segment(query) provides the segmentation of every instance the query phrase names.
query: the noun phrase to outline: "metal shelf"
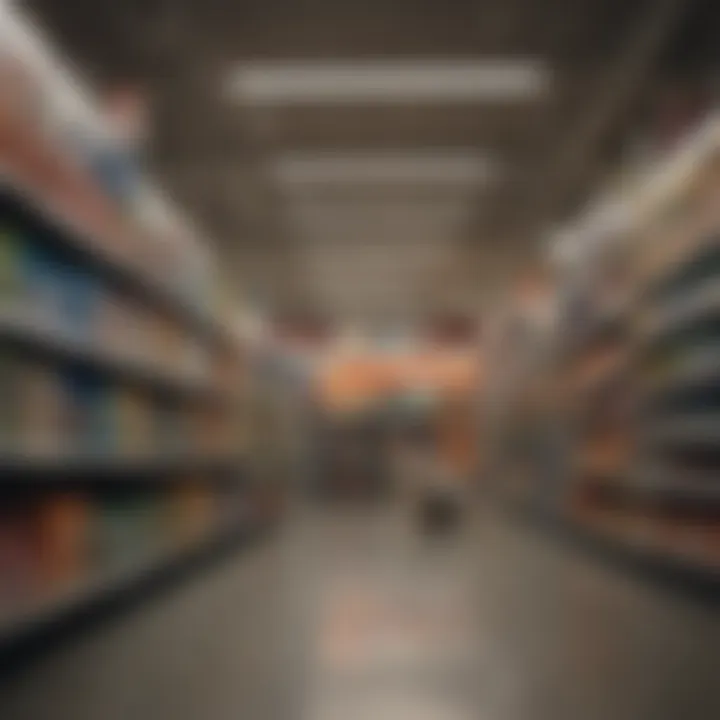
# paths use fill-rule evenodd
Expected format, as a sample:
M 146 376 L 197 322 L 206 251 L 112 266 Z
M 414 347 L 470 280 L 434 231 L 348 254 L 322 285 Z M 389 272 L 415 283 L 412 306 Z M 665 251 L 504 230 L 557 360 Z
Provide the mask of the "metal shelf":
M 210 455 L 206 454 L 176 453 L 141 455 L 82 455 L 74 454 L 34 457 L 13 452 L 0 452 L 0 485 L 12 482 L 11 478 L 21 478 L 24 484 L 32 479 L 41 482 L 56 482 L 68 478 L 96 483 L 104 483 L 131 478 L 140 479 L 150 478 L 173 482 L 178 482 L 177 472 L 181 471 L 239 469 L 243 467 L 244 456 L 238 453 Z
M 239 542 L 251 538 L 256 524 L 249 517 L 214 532 L 191 547 L 160 550 L 132 567 L 120 568 L 85 581 L 52 597 L 30 605 L 20 613 L 7 616 L 0 621 L 0 659 L 32 638 L 44 633 L 57 626 L 71 621 L 102 607 L 111 605 L 115 600 L 152 586 L 156 582 L 192 567 L 201 560 L 208 559 Z
M 720 254 L 718 227 L 719 217 L 714 207 L 709 217 L 703 214 L 691 216 L 682 232 L 678 232 L 677 236 L 682 238 L 678 253 L 670 258 L 652 277 L 648 286 L 645 290 L 644 298 L 656 301 L 681 293 L 688 284 L 693 285 L 693 279 L 687 275 L 697 264 L 711 261 Z
M 69 332 L 64 332 L 31 322 L 17 313 L 0 313 L 0 343 L 27 350 L 43 356 L 77 365 L 89 366 L 108 374 L 167 393 L 195 396 L 219 397 L 223 394 L 202 378 L 163 369 L 159 364 L 104 349 L 96 342 L 72 336 Z
M 716 345 L 690 352 L 676 367 L 649 380 L 641 381 L 642 387 L 642 396 L 645 401 L 657 400 L 667 396 L 720 384 L 720 345 Z
M 539 508 L 526 501 L 503 502 L 507 509 L 523 521 L 528 522 L 571 546 L 595 555 L 598 559 L 629 573 L 635 578 L 644 578 L 685 595 L 690 595 L 715 608 L 720 597 L 720 568 L 715 564 L 687 552 L 648 541 L 642 541 L 623 532 L 615 532 L 566 516 L 558 511 Z
M 653 471 L 630 472 L 626 470 L 595 477 L 590 484 L 623 504 L 635 505 L 647 508 L 655 506 L 673 507 L 677 509 L 720 510 L 720 476 L 710 476 L 699 477 L 697 473 L 686 473 L 679 469 L 661 468 Z
M 690 290 L 679 299 L 660 305 L 663 309 L 648 325 L 640 330 L 640 340 L 643 345 L 651 344 L 691 324 L 714 316 L 720 318 L 720 278 L 712 277 L 699 284 L 696 288 Z
M 668 444 L 678 446 L 687 446 L 716 447 L 720 450 L 720 413 L 701 413 L 672 417 L 654 424 L 644 436 L 653 444 Z
M 720 508 L 720 476 L 707 477 L 703 480 L 699 479 L 691 473 L 686 474 L 680 469 L 674 471 L 667 469 L 645 475 L 645 474 L 632 478 L 628 484 L 628 491 L 637 497 L 651 500 L 656 499 L 663 502 L 678 503 L 683 507 L 692 506 L 702 508 Z
M 230 346 L 236 346 L 227 329 L 207 312 L 195 306 L 169 285 L 152 276 L 144 269 L 118 257 L 112 257 L 108 251 L 90 238 L 87 233 L 75 225 L 57 208 L 53 207 L 16 179 L 0 172 L 0 206 L 13 215 L 21 222 L 36 229 L 46 238 L 59 245 L 66 251 L 78 256 L 97 271 L 134 296 L 170 314 L 192 331 L 215 342 Z

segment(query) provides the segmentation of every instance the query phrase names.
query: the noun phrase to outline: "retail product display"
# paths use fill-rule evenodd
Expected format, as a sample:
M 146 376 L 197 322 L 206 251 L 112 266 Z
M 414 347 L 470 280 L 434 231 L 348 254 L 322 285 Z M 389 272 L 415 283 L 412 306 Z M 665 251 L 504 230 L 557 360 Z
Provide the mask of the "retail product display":
M 148 560 L 198 543 L 213 533 L 213 528 L 228 521 L 222 516 L 220 499 L 225 497 L 220 489 L 207 483 L 205 478 L 199 477 L 191 481 L 178 482 L 167 491 L 132 488 L 118 484 L 101 492 L 84 490 L 53 490 L 34 496 L 22 494 L 3 508 L 0 525 L 0 570 L 3 582 L 0 586 L 0 631 L 12 631 L 13 618 L 33 607 L 42 607 L 89 584 L 92 578 L 101 580 L 141 565 Z
M 0 648 L 24 629 L 104 593 L 110 593 L 222 539 L 246 533 L 252 506 L 240 466 L 238 429 L 243 411 L 238 394 L 243 369 L 240 348 L 224 322 L 230 311 L 217 307 L 215 287 L 222 285 L 199 238 L 142 177 L 133 153 L 116 137 L 59 62 L 14 9 L 1 7 L 0 31 L 0 111 L 0 383 Z
M 501 351 L 491 364 L 504 391 L 489 408 L 496 429 L 495 468 L 502 495 L 552 520 L 609 543 L 619 553 L 663 570 L 712 584 L 720 567 L 720 307 L 720 217 L 715 200 L 720 192 L 720 121 L 713 115 L 652 174 L 648 183 L 627 199 L 623 221 L 601 229 L 580 224 L 576 240 L 579 251 L 547 287 L 555 306 L 553 322 L 544 327 L 532 322 L 526 308 L 516 307 L 514 325 L 524 322 L 532 329 L 518 338 L 509 322 L 496 347 L 524 358 L 527 368 L 509 384 Z M 532 403 L 538 391 L 542 402 Z
M 211 374 L 209 354 L 201 337 L 162 308 L 154 306 L 135 296 L 130 288 L 120 286 L 90 263 L 69 253 L 58 237 L 37 232 L 26 218 L 13 216 L 12 203 L 0 204 L 4 221 L 0 235 L 0 335 L 24 333 L 26 337 L 33 336 L 37 345 L 61 347 L 67 353 L 94 359 L 97 363 L 120 366 L 166 377 L 169 382 L 186 383 L 208 380 Z M 228 379 L 227 372 L 224 377 L 216 374 L 219 384 Z

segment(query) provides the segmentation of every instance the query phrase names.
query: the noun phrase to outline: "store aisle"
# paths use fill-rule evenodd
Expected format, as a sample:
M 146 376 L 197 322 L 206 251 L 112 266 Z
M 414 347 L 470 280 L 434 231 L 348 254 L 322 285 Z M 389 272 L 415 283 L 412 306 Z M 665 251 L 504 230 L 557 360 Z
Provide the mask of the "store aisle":
M 585 561 L 584 557 L 494 516 L 477 517 L 456 540 L 431 544 L 415 536 L 406 516 L 399 510 L 303 511 L 276 538 L 223 564 L 52 655 L 3 691 L 0 714 L 3 720 L 110 720 L 170 718 L 174 720 L 551 720 L 661 720 L 682 717 L 687 720 L 720 716 L 720 693 L 715 684 L 720 641 L 717 623 L 708 611 Z

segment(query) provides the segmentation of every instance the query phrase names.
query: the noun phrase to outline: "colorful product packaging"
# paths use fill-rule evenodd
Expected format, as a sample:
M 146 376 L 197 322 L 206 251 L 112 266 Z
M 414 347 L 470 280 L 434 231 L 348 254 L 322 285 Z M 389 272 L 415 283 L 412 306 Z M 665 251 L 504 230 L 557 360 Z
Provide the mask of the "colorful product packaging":
M 191 478 L 187 481 L 179 484 L 170 490 L 169 508 L 169 520 L 171 537 L 179 545 L 191 544 L 199 540 L 210 531 L 214 520 L 215 510 L 215 504 L 213 495 L 210 489 L 201 482 Z
M 37 595 L 37 554 L 33 536 L 32 517 L 26 508 L 5 503 L 0 512 L 0 622 L 13 617 L 27 608 Z
M 111 571 L 115 569 L 136 566 L 148 561 L 153 555 L 161 550 L 166 537 L 162 519 L 163 515 L 161 499 L 158 493 L 124 489 L 103 494 L 99 503 L 100 508 L 96 530 L 96 545 L 98 561 L 102 568 Z
M 68 430 L 69 442 L 76 453 L 83 455 L 107 456 L 115 451 L 117 434 L 114 422 L 112 388 L 94 373 L 86 370 L 73 370 L 62 373 L 62 383 L 67 402 L 65 408 L 66 426 Z
M 90 533 L 91 507 L 86 497 L 78 493 L 52 493 L 41 501 L 38 507 L 36 518 L 37 525 L 40 580 L 43 591 L 51 592 L 76 583 L 88 574 L 90 555 Z
M 22 240 L 17 232 L 8 227 L 0 226 L 0 317 L 24 309 L 23 258 Z
M 73 338 L 83 342 L 93 342 L 101 294 L 101 283 L 89 273 L 82 269 L 69 266 L 64 266 L 59 277 L 62 304 L 60 309 L 62 329 Z
M 69 450 L 70 437 L 66 423 L 67 409 L 67 399 L 59 373 L 54 368 L 24 360 L 19 365 L 19 377 L 18 392 L 14 399 L 18 402 L 18 450 L 29 456 L 58 456 Z
M 121 388 L 116 391 L 115 400 L 116 424 L 118 451 L 121 455 L 134 456 L 150 455 L 154 450 L 153 436 L 153 409 L 150 398 L 144 392 L 131 388 Z
M 24 285 L 26 289 L 25 300 L 25 308 L 32 322 L 43 328 L 57 329 L 62 327 L 63 323 L 64 289 L 62 277 L 64 270 L 63 262 L 59 256 L 41 245 L 33 242 L 28 242 L 23 245 L 23 271 Z
M 166 400 L 155 405 L 155 436 L 156 446 L 158 453 L 177 454 L 188 451 L 188 429 L 185 416 L 179 403 Z
M 22 374 L 22 367 L 19 358 L 10 353 L 0 351 L 0 451 L 13 453 L 19 450 L 21 431 L 21 419 L 19 410 L 21 397 L 21 386 L 20 381 Z

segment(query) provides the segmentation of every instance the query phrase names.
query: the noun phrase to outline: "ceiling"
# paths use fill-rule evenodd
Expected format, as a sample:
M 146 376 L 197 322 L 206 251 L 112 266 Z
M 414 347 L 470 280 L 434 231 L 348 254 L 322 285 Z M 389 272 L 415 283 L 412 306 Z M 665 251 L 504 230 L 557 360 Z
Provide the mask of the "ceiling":
M 149 166 L 170 192 L 207 229 L 238 288 L 269 308 L 320 313 L 353 320 L 392 321 L 421 313 L 476 308 L 536 257 L 541 238 L 586 198 L 614 161 L 614 141 L 624 131 L 643 94 L 657 85 L 664 61 L 686 57 L 669 51 L 696 3 L 677 0 L 500 0 L 439 3 L 434 0 L 357 1 L 306 0 L 292 4 L 253 0 L 137 0 L 101 5 L 94 0 L 32 0 L 31 7 L 82 68 L 98 85 L 129 80 L 147 89 L 154 117 Z M 439 64 L 478 68 L 510 59 L 541 73 L 535 92 L 516 97 L 455 91 L 452 78 L 434 74 Z M 254 68 L 254 81 L 231 85 L 234 70 Z M 330 71 L 334 90 L 318 91 Z M 414 83 L 435 88 L 423 94 Z

